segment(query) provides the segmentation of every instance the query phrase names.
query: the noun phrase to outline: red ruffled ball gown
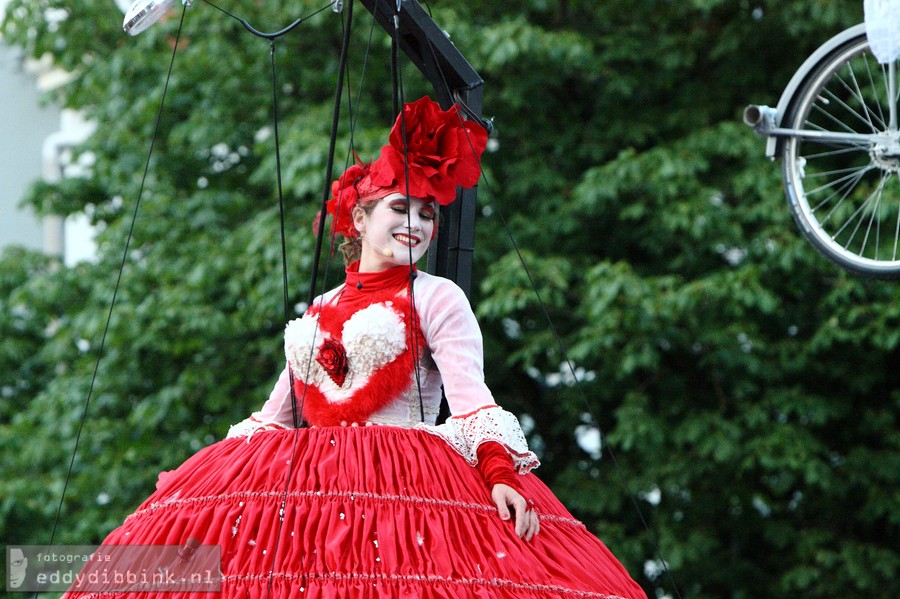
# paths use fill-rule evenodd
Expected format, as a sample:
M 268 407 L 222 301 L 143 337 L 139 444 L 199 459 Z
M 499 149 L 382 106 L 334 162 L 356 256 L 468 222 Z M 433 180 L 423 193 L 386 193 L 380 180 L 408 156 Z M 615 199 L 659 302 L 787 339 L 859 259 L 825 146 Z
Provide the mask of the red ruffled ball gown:
M 318 299 L 302 318 L 290 322 L 284 335 L 288 366 L 262 409 L 229 430 L 229 437 L 200 451 L 175 470 L 161 474 L 156 491 L 107 538 L 104 545 L 185 545 L 188 541 L 221 547 L 222 596 L 226 597 L 401 598 L 643 598 L 647 597 L 609 550 L 566 510 L 544 484 L 528 471 L 538 465 L 514 416 L 496 405 L 483 382 L 481 334 L 464 294 L 449 281 L 420 272 L 414 280 L 414 310 L 410 302 L 408 266 L 361 275 L 348 268 L 347 283 Z M 484 443 L 502 447 L 521 494 L 533 502 L 540 519 L 540 532 L 530 542 L 517 537 L 512 522 L 501 520 L 477 461 Z M 290 381 L 310 428 L 291 429 Z M 442 385 L 454 416 L 439 426 L 432 425 L 438 412 Z M 163 592 L 158 597 L 172 599 L 182 593 Z

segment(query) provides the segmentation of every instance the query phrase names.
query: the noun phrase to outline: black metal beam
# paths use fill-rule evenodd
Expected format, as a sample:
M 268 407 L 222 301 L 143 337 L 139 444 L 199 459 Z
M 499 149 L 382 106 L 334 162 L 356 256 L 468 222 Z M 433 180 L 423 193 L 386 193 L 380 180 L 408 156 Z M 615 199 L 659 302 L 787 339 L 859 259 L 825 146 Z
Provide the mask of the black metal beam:
M 390 36 L 397 36 L 399 46 L 434 88 L 434 98 L 444 109 L 448 108 L 458 99 L 467 105 L 476 116 L 481 117 L 484 82 L 450 40 L 416 0 L 401 0 L 398 13 L 396 0 L 359 0 Z M 476 208 L 477 188 L 458 191 L 457 201 L 441 208 L 439 229 L 436 243 L 429 252 L 428 272 L 453 280 L 468 295 L 471 288 L 472 258 L 474 250 L 474 227 Z

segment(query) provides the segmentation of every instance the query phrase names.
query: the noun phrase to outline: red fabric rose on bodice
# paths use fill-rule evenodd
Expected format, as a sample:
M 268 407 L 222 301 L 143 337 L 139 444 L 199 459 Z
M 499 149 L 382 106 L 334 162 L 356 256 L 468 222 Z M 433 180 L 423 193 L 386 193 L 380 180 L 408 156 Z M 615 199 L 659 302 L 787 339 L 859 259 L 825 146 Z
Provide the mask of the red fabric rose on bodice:
M 323 368 L 335 384 L 339 387 L 343 385 L 348 369 L 347 356 L 344 347 L 340 344 L 329 338 L 324 340 L 317 356 L 316 360 Z

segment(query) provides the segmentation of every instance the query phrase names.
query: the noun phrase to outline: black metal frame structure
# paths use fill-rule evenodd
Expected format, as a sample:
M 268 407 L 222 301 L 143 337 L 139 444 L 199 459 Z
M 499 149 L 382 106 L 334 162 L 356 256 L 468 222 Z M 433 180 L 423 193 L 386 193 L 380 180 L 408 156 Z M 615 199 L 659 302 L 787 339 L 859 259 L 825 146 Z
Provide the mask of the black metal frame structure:
M 392 37 L 396 27 L 399 46 L 433 86 L 435 100 L 446 110 L 458 99 L 465 104 L 476 116 L 481 117 L 484 82 L 442 30 L 425 11 L 417 0 L 401 0 L 398 11 L 396 0 L 359 0 Z M 455 281 L 468 296 L 470 291 L 474 242 L 474 226 L 476 211 L 477 187 L 458 191 L 457 200 L 448 206 L 442 206 L 436 246 L 429 251 L 428 272 Z

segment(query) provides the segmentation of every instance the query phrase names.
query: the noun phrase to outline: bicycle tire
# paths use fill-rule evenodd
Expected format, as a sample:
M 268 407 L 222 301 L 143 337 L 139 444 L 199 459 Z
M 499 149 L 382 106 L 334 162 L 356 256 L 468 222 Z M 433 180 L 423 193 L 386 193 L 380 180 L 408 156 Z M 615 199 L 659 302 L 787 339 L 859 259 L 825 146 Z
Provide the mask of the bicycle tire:
M 822 254 L 836 265 L 856 275 L 891 280 L 900 279 L 900 151 L 871 143 L 826 141 L 790 136 L 782 143 L 782 172 L 788 204 L 795 221 L 808 241 Z M 852 38 L 824 57 L 811 70 L 789 103 L 781 125 L 793 129 L 869 134 L 886 132 L 890 127 L 886 107 L 887 73 L 870 52 L 866 34 L 862 34 Z

